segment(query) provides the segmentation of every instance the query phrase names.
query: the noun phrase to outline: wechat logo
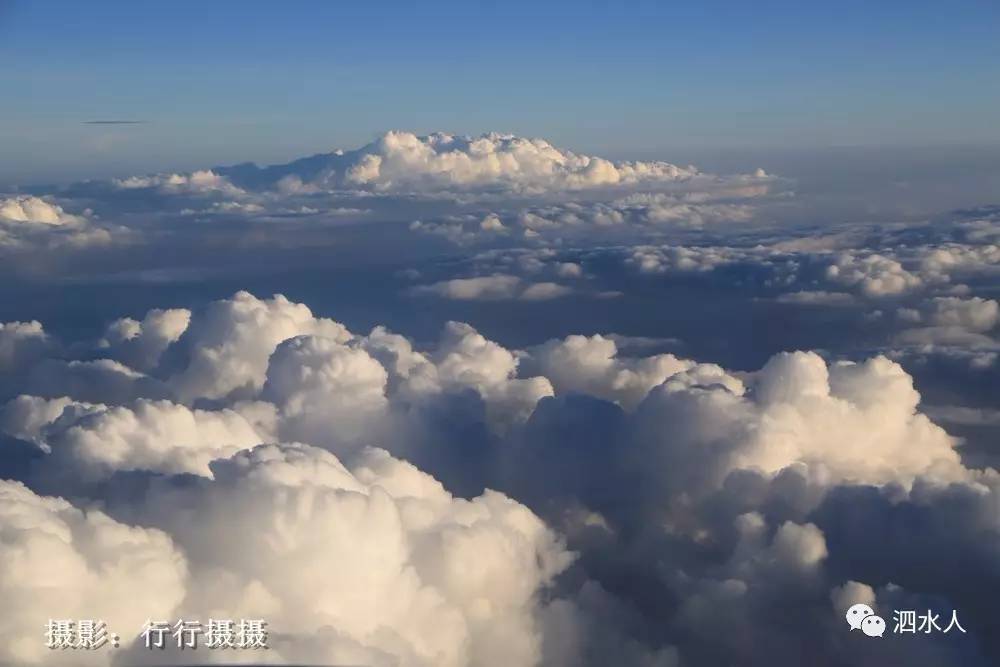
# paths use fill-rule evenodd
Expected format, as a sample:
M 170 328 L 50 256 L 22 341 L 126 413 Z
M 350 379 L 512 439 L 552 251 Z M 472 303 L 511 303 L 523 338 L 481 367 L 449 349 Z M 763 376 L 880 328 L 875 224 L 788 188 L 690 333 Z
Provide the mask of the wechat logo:
M 881 617 L 876 615 L 871 607 L 865 604 L 859 604 L 852 605 L 847 611 L 846 619 L 850 627 L 851 631 L 861 629 L 864 634 L 871 637 L 882 637 L 886 628 L 886 623 Z

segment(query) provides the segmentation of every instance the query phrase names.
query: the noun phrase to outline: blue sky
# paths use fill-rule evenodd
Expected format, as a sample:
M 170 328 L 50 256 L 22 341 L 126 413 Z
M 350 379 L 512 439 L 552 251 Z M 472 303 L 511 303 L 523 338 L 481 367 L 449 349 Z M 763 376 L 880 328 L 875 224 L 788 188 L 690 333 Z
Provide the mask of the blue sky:
M 466 2 L 409 3 L 259 2 L 0 2 L 0 86 L 7 92 L 0 113 L 0 183 L 20 183 L 190 167 L 247 160 L 270 162 L 337 147 L 355 147 L 388 128 L 476 133 L 492 129 L 542 137 L 575 149 L 618 157 L 655 151 L 669 160 L 671 149 L 769 148 L 1000 143 L 1000 7 L 990 0 L 856 2 L 727 1 L 638 3 L 508 2 L 495 6 Z M 138 125 L 87 125 L 85 120 L 144 120 Z

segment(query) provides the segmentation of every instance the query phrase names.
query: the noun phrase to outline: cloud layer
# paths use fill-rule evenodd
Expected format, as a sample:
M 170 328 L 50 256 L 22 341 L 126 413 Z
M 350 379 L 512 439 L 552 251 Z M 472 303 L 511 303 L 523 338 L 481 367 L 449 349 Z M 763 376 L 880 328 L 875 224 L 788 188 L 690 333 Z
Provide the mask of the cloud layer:
M 195 310 L 156 309 L 139 318 L 117 320 L 93 343 L 56 341 L 37 324 L 9 325 L 8 367 L 29 378 L 47 364 L 42 394 L 11 396 L 0 412 L 6 462 L 25 457 L 15 480 L 0 486 L 5 563 L 0 588 L 19 602 L 17 614 L 0 626 L 7 658 L 33 664 L 47 660 L 42 645 L 22 638 L 58 605 L 63 615 L 101 613 L 127 633 L 150 616 L 265 616 L 277 633 L 272 657 L 281 661 L 421 665 L 601 664 L 604 655 L 626 655 L 629 664 L 720 664 L 737 658 L 759 665 L 786 655 L 792 641 L 851 660 L 865 655 L 852 645 L 834 649 L 844 600 L 860 597 L 879 602 L 931 594 L 962 610 L 975 632 L 990 622 L 973 592 L 945 578 L 921 577 L 904 562 L 897 580 L 891 572 L 908 539 L 922 539 L 923 524 L 878 530 L 897 539 L 871 551 L 872 536 L 843 525 L 862 506 L 868 521 L 896 522 L 897 507 L 926 513 L 940 540 L 974 561 L 994 559 L 993 540 L 967 540 L 972 533 L 994 535 L 999 475 L 963 465 L 957 440 L 921 413 L 912 378 L 896 363 L 880 355 L 863 362 L 829 362 L 812 352 L 780 353 L 754 373 L 735 372 L 669 354 L 629 356 L 612 337 L 574 335 L 521 350 L 506 349 L 466 324 L 449 323 L 437 343 L 425 347 L 381 327 L 360 335 L 281 296 L 264 299 L 242 292 Z M 74 356 L 131 359 L 142 371 L 119 362 L 83 386 L 86 393 L 120 393 L 112 374 L 142 377 L 117 399 L 100 404 L 73 393 Z M 934 302 L 930 322 L 981 329 L 996 322 L 991 307 L 959 300 Z M 35 591 L 53 558 L 72 581 L 57 600 Z M 898 648 L 917 664 L 944 664 L 966 648 L 936 643 L 929 654 Z M 792 600 L 800 614 L 790 627 L 765 623 Z M 172 595 L 127 597 L 154 576 Z M 951 501 L 978 508 L 947 520 Z M 636 584 L 663 601 L 651 606 L 635 596 Z M 149 656 L 131 646 L 122 654 L 141 661 Z M 741 639 L 757 632 L 770 637 L 764 644 Z
M 389 132 L 366 146 L 263 168 L 248 164 L 21 190 L 0 197 L 0 590 L 17 611 L 0 615 L 0 663 L 52 664 L 39 632 L 48 617 L 104 617 L 125 640 L 118 651 L 60 653 L 61 664 L 186 664 L 207 656 L 143 651 L 134 636 L 146 618 L 263 617 L 272 625 L 272 662 L 292 664 L 641 666 L 995 664 L 1000 656 L 991 591 L 999 585 L 998 514 L 1000 210 L 987 206 L 921 217 L 837 219 L 818 194 L 760 169 L 726 176 L 657 161 L 613 161 L 510 135 L 452 136 Z M 845 628 L 843 610 L 860 601 L 891 619 L 893 609 L 957 610 L 967 635 L 865 638 Z

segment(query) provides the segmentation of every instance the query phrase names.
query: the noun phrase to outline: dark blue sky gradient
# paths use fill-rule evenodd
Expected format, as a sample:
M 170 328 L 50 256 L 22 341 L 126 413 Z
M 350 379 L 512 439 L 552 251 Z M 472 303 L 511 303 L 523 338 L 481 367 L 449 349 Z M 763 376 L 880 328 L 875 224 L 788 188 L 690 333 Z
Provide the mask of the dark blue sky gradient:
M 5 92 L 0 119 L 0 184 L 192 167 L 245 160 L 271 162 L 341 146 L 354 148 L 389 128 L 477 133 L 493 129 L 546 138 L 577 150 L 619 156 L 653 151 L 670 160 L 670 149 L 795 148 L 852 145 L 999 144 L 1000 78 L 1000 8 L 991 0 L 857 2 L 738 1 L 605 3 L 337 2 L 0 2 L 0 85 Z M 84 124 L 96 120 L 145 120 L 135 125 Z

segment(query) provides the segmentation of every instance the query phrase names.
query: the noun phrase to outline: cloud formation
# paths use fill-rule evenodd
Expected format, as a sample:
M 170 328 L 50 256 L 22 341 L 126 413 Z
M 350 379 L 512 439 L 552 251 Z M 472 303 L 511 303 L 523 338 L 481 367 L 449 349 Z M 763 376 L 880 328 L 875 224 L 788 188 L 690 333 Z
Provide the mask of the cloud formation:
M 63 618 L 102 618 L 113 628 L 129 628 L 151 616 L 167 616 L 183 598 L 190 572 L 183 554 L 163 531 L 121 524 L 97 509 L 79 508 L 60 498 L 38 496 L 20 482 L 0 480 L 0 561 L 5 565 L 0 572 L 0 591 L 13 613 L 0 614 L 0 660 L 14 664 L 48 664 L 53 655 L 38 638 L 40 629 L 54 615 Z
M 488 301 L 517 299 L 527 301 L 542 301 L 561 297 L 572 293 L 572 288 L 552 282 L 525 283 L 520 277 L 506 274 L 492 274 L 492 275 L 469 278 L 457 278 L 428 285 L 418 286 L 411 290 L 414 295 L 432 295 L 453 300 L 473 300 Z
M 51 249 L 77 249 L 105 245 L 112 241 L 111 233 L 107 229 L 92 224 L 88 217 L 89 211 L 85 211 L 82 215 L 74 215 L 67 212 L 59 205 L 31 195 L 18 195 L 0 199 L 0 254 L 12 251 L 27 252 Z
M 269 660 L 293 664 L 458 665 L 773 665 L 822 658 L 833 665 L 984 665 L 998 662 L 992 591 L 997 585 L 1000 346 L 997 341 L 1000 216 L 988 206 L 925 221 L 828 224 L 789 194 L 792 183 L 762 172 L 721 176 L 663 162 L 615 162 L 508 135 L 464 137 L 393 132 L 358 150 L 327 153 L 268 168 L 248 165 L 72 184 L 51 193 L 5 195 L 0 206 L 0 270 L 4 275 L 0 342 L 0 590 L 19 610 L 0 619 L 0 660 L 47 664 L 38 631 L 46 616 L 100 614 L 130 635 L 149 617 L 265 617 L 274 631 Z M 892 608 L 957 609 L 969 635 L 857 644 L 844 627 L 842 609 L 860 600 L 890 617 Z M 192 655 L 151 655 L 132 644 L 116 655 L 119 663 L 190 662 Z M 45 580 L 66 592 L 57 600 Z
M 558 149 L 542 139 L 528 139 L 505 134 L 491 133 L 472 138 L 439 133 L 422 136 L 403 131 L 390 131 L 362 149 L 313 156 L 297 162 L 265 168 L 242 166 L 231 169 L 228 173 L 237 180 L 277 183 L 289 177 L 330 187 L 370 187 L 377 190 L 428 190 L 454 188 L 495 187 L 512 190 L 536 191 L 542 189 L 572 190 L 651 182 L 672 182 L 698 177 L 700 172 L 691 167 L 680 167 L 663 162 L 615 162 Z
M 913 380 L 897 363 L 879 356 L 860 362 L 829 362 L 813 352 L 779 353 L 757 372 L 738 372 L 668 354 L 627 356 L 612 336 L 568 336 L 520 351 L 504 348 L 466 324 L 450 323 L 436 343 L 422 346 L 381 326 L 362 336 L 279 295 L 267 300 L 243 292 L 196 310 L 154 309 L 141 318 L 116 320 L 92 347 L 50 340 L 39 324 L 4 326 L 41 347 L 11 345 L 7 354 L 29 373 L 57 351 L 64 366 L 50 380 L 70 396 L 17 396 L 0 410 L 3 450 L 12 458 L 26 443 L 36 449 L 19 482 L 4 482 L 0 520 L 14 554 L 35 548 L 64 554 L 70 572 L 116 568 L 116 588 L 105 592 L 86 574 L 72 590 L 126 628 L 141 625 L 151 609 L 164 616 L 262 616 L 277 630 L 272 656 L 286 662 L 366 661 L 372 664 L 525 665 L 599 664 L 602 656 L 621 654 L 632 664 L 720 664 L 743 655 L 756 665 L 786 654 L 788 644 L 812 628 L 811 650 L 822 650 L 834 635 L 835 607 L 854 594 L 871 599 L 900 547 L 890 543 L 876 556 L 864 536 L 840 525 L 857 502 L 893 523 L 892 505 L 946 513 L 948 493 L 979 506 L 971 515 L 935 524 L 942 543 L 955 543 L 971 559 L 987 558 L 990 548 L 962 536 L 996 532 L 988 511 L 1000 486 L 996 472 L 963 465 L 955 439 L 921 413 Z M 78 395 L 93 388 L 58 381 L 75 360 L 96 350 L 143 365 L 147 377 L 175 392 L 170 400 L 131 395 L 114 404 L 89 403 Z M 51 613 L 21 576 L 1 584 L 24 606 L 2 631 L 9 654 L 30 664 L 45 660 L 37 645 L 17 641 L 34 615 Z M 175 595 L 125 603 L 116 592 L 140 585 L 147 572 L 107 555 L 124 539 Z M 941 594 L 967 612 L 970 625 L 986 622 L 969 592 L 944 580 L 905 575 L 903 595 Z M 985 302 L 933 301 L 929 321 L 981 329 L 994 321 Z M 28 525 L 75 536 L 55 547 L 30 542 Z M 790 601 L 801 611 L 792 628 L 760 624 Z M 656 594 L 664 603 L 649 608 L 629 588 L 634 584 Z M 459 498 L 433 472 L 450 482 L 481 480 Z M 748 632 L 768 635 L 767 644 L 744 642 Z M 870 553 L 863 567 L 850 565 L 856 552 Z

